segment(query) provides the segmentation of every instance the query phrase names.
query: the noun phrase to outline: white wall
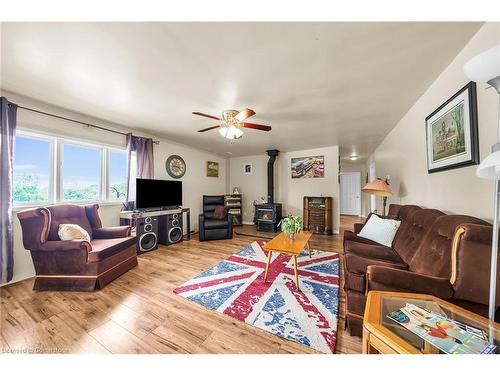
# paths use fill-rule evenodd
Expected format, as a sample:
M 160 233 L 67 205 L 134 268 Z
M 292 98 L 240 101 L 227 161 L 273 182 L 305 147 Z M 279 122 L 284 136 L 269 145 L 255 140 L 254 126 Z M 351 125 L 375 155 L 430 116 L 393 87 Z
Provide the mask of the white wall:
M 405 115 L 377 148 L 373 156 L 376 162 L 377 173 L 379 178 L 390 174 L 394 197 L 388 199 L 388 203 L 415 204 L 439 209 L 450 212 L 467 214 L 487 219 L 492 219 L 493 191 L 493 182 L 475 177 L 476 165 L 432 174 L 427 174 L 425 134 L 425 118 L 469 81 L 463 71 L 464 64 L 473 56 L 500 43 L 500 23 L 487 23 L 478 32 L 422 96 Z M 498 96 L 494 89 L 486 90 L 487 84 L 477 84 L 480 155 L 482 161 L 489 153 L 491 146 L 495 143 L 499 109 Z
M 246 157 L 234 157 L 229 159 L 230 170 L 229 177 L 229 189 L 231 192 L 234 187 L 238 187 L 242 195 L 242 204 L 243 222 L 246 224 L 253 224 L 254 207 L 253 200 L 261 200 L 261 197 L 267 198 L 267 162 L 269 158 L 264 152 L 263 155 L 250 156 Z M 243 169 L 245 163 L 252 163 L 252 174 L 244 174 Z M 275 180 L 275 195 L 277 182 Z M 276 173 L 276 165 L 275 170 Z
M 228 160 L 223 157 L 156 137 L 152 137 L 161 143 L 154 146 L 155 179 L 171 179 L 165 169 L 165 160 L 172 154 L 180 155 L 186 162 L 186 173 L 181 180 L 183 181 L 183 207 L 191 207 L 191 229 L 198 230 L 197 217 L 201 210 L 201 199 L 203 194 L 225 194 L 228 181 Z M 18 109 L 18 128 L 30 129 L 91 142 L 96 142 L 125 148 L 125 137 L 121 135 L 90 128 L 86 126 Z M 69 111 L 33 100 L 4 90 L 2 94 L 15 103 L 86 122 L 93 123 L 124 132 L 132 131 L 119 125 Z M 23 248 L 21 228 L 18 220 L 14 212 L 14 277 L 11 283 L 33 276 L 34 270 L 30 253 Z M 101 204 L 99 211 L 100 216 L 105 226 L 119 225 L 119 213 L 122 207 L 120 202 L 119 204 Z M 206 177 L 206 164 L 207 160 L 219 162 L 220 168 L 219 178 Z M 149 136 L 147 133 L 134 131 L 135 135 Z
M 334 219 L 333 228 L 336 233 L 339 229 L 339 220 L 338 199 L 339 195 L 338 174 L 338 146 L 327 147 L 289 152 L 280 153 L 275 163 L 275 202 L 283 203 L 283 215 L 290 214 L 302 216 L 303 210 L 303 196 L 332 196 L 334 203 Z M 253 201 L 267 196 L 267 163 L 268 157 L 263 151 L 263 155 L 230 158 L 230 188 L 239 187 L 243 195 L 243 220 L 250 223 L 253 218 Z M 291 179 L 291 157 L 299 157 L 314 156 L 323 154 L 325 158 L 325 177 L 310 179 Z M 253 165 L 253 175 L 244 175 L 243 170 L 243 165 L 250 161 Z

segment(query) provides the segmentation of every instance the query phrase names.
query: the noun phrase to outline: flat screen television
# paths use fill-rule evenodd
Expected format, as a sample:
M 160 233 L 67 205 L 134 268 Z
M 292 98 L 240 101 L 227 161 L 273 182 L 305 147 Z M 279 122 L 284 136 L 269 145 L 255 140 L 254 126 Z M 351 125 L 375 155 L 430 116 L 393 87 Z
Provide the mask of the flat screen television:
M 136 178 L 136 206 L 137 210 L 146 209 L 168 207 L 176 207 L 182 205 L 182 182 L 180 181 L 160 180 Z

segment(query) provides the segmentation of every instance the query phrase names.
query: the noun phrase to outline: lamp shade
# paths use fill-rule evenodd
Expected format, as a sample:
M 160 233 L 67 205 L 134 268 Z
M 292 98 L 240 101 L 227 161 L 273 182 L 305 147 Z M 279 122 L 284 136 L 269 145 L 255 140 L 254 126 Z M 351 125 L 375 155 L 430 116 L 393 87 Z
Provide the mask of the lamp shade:
M 366 193 L 378 196 L 392 196 L 392 192 L 389 185 L 384 180 L 380 179 L 375 179 L 362 188 L 362 191 Z
M 476 171 L 476 175 L 481 178 L 489 179 L 494 180 L 500 180 L 500 151 L 496 151 L 492 153 L 482 161 Z
M 499 45 L 483 52 L 475 56 L 464 65 L 464 73 L 473 81 L 480 83 L 488 83 L 495 87 L 500 92 L 500 45 Z
M 242 137 L 243 133 L 240 129 L 234 126 L 225 126 L 219 128 L 219 133 L 224 137 L 228 139 L 237 139 Z

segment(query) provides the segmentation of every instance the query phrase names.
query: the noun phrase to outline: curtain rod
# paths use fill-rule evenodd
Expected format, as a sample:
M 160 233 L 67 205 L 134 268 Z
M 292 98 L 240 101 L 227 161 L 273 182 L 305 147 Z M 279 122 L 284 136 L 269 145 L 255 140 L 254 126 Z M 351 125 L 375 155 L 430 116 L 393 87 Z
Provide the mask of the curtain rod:
M 53 114 L 39 110 L 19 105 L 18 104 L 17 108 L 22 109 L 44 115 L 76 123 L 84 125 L 90 127 L 118 134 L 125 136 L 127 136 L 127 133 L 122 132 L 97 125 L 65 117 Z M 152 140 L 154 144 L 159 144 L 160 142 L 156 140 Z

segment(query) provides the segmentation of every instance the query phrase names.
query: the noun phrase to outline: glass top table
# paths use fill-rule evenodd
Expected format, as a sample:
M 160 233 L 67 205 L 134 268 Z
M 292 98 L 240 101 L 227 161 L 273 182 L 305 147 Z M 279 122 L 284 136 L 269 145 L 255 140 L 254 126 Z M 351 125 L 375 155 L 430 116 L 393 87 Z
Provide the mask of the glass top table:
M 387 317 L 389 313 L 396 311 L 410 303 L 448 318 L 485 331 L 497 346 L 496 353 L 500 353 L 500 324 L 494 324 L 490 325 L 488 319 L 433 296 L 428 295 L 396 292 L 388 292 L 372 291 L 368 294 L 363 327 L 363 351 L 368 353 L 374 349 L 378 352 L 415 354 L 424 353 L 438 353 L 442 352 L 404 327 Z

